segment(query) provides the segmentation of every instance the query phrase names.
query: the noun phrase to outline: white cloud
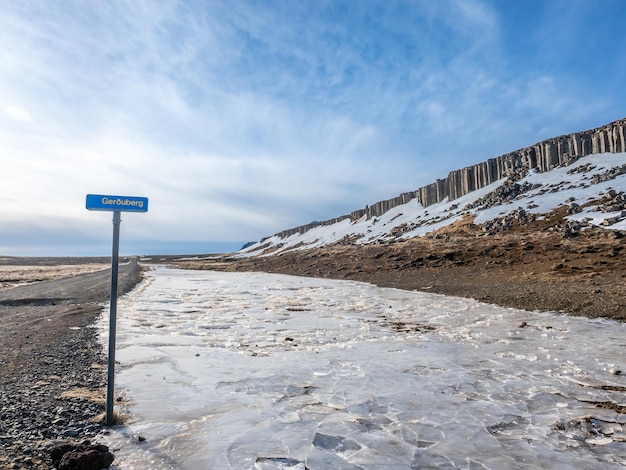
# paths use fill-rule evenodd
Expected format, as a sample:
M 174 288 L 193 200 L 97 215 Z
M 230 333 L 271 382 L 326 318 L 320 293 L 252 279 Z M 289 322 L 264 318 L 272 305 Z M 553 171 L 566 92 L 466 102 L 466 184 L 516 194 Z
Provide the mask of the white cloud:
M 10 117 L 18 121 L 25 122 L 30 122 L 32 119 L 29 113 L 21 108 L 16 106 L 8 105 L 4 107 L 4 112 Z

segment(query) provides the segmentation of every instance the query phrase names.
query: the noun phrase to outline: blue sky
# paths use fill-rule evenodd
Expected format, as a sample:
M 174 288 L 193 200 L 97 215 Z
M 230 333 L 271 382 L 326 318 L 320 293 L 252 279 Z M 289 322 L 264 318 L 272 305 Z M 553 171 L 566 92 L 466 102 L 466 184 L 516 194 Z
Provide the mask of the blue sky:
M 448 172 L 559 135 L 595 127 L 626 116 L 626 2 L 619 0 L 393 0 L 309 1 L 303 0 L 227 1 L 0 1 L 0 238 L 0 255 L 106 255 L 110 252 L 111 214 L 84 210 L 86 193 L 149 197 L 150 212 L 122 216 L 122 251 L 127 253 L 202 252 L 218 247 L 228 249 L 313 220 L 326 220 L 429 183 Z

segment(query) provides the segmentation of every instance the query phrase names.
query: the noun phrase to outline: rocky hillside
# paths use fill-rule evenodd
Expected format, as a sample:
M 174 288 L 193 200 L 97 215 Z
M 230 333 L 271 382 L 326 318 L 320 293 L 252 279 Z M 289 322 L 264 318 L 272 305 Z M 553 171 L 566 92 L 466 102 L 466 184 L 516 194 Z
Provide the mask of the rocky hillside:
M 562 225 L 573 231 L 580 230 L 593 225 L 625 230 L 626 150 L 626 118 L 592 130 L 556 137 L 475 165 L 451 172 L 447 177 L 421 188 L 327 221 L 314 223 L 283 231 L 250 246 L 240 252 L 243 257 L 274 254 L 300 249 L 316 248 L 333 244 L 388 244 L 429 234 L 462 220 L 469 220 L 480 227 L 479 234 L 493 234 L 511 227 L 513 221 L 528 221 L 548 216 L 555 210 L 565 207 Z

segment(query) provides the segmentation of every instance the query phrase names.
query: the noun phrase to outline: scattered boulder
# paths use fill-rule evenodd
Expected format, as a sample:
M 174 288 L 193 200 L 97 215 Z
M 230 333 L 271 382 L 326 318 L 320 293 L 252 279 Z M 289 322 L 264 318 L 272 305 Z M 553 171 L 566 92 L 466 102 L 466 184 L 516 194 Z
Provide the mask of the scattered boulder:
M 534 220 L 535 220 L 535 216 L 522 208 L 519 208 L 506 215 L 495 218 L 486 222 L 482 226 L 482 233 L 488 235 L 494 235 L 494 234 L 512 229 L 514 223 L 521 224 L 525 224 Z
M 60 470 L 100 470 L 104 468 L 109 468 L 114 460 L 114 456 L 109 450 L 107 446 L 100 444 L 92 444 L 88 441 L 78 444 L 74 444 L 67 442 L 63 442 L 55 445 L 48 450 L 53 462 L 54 467 Z
M 614 179 L 618 176 L 622 174 L 626 173 L 626 165 L 622 165 L 617 167 L 612 168 L 601 174 L 597 174 L 593 176 L 591 180 L 592 184 L 596 184 Z

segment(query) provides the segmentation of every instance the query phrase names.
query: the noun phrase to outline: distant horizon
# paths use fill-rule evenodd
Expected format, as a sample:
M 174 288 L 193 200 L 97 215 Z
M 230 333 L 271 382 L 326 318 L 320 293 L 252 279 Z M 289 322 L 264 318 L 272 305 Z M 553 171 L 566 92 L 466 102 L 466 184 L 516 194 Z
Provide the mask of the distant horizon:
M 135 240 L 124 241 L 122 236 L 120 242 L 120 257 L 137 256 L 145 257 L 154 256 L 180 255 L 185 256 L 223 254 L 233 253 L 240 250 L 247 242 L 215 241 L 182 241 L 178 242 L 168 241 L 155 241 L 143 242 Z M 29 258 L 48 257 L 60 258 L 67 257 L 110 257 L 112 249 L 112 239 L 107 243 L 99 240 L 91 246 L 86 243 L 73 247 L 60 245 L 11 247 L 0 247 L 0 257 L 25 257 Z

